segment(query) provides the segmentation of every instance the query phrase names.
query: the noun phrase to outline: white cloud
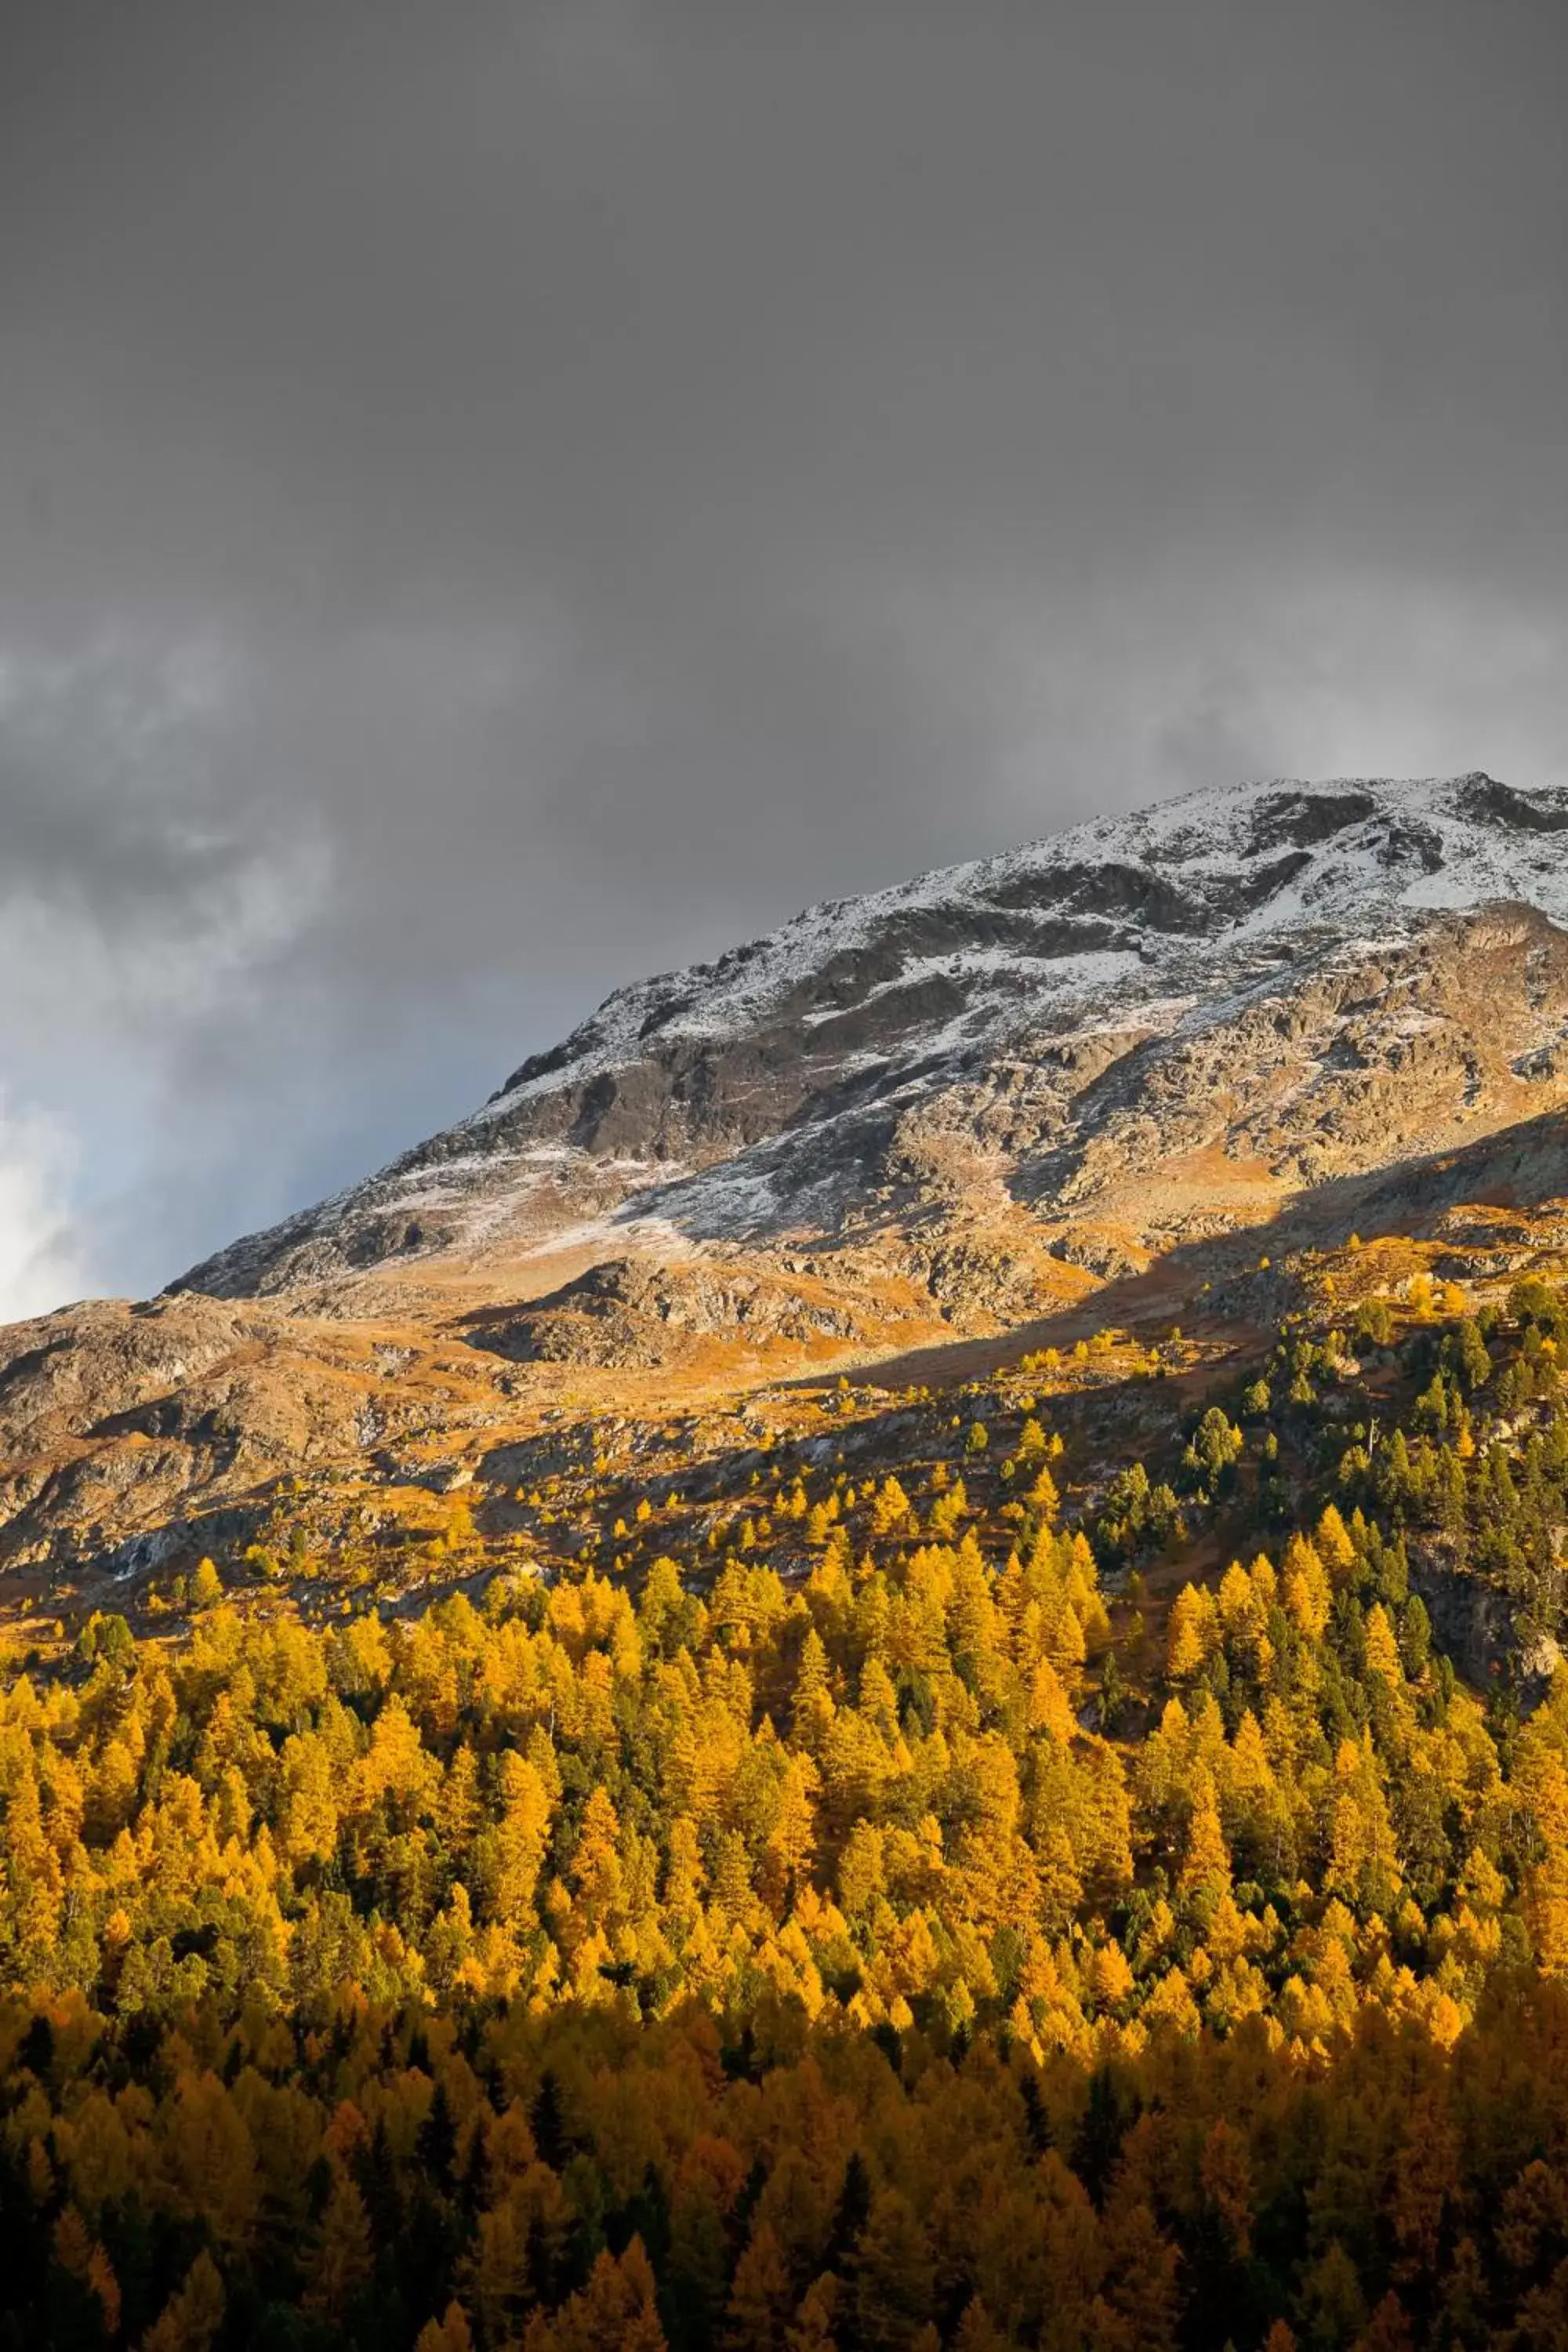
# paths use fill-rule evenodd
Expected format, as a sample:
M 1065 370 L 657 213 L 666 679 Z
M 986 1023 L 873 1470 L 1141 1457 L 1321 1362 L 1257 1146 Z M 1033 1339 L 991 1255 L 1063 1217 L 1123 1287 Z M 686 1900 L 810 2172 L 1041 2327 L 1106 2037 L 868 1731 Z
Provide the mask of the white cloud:
M 82 1247 L 68 1205 L 76 1154 L 68 1133 L 39 1113 L 13 1113 L 0 1097 L 0 1323 L 16 1321 L 47 1311 L 89 1288 Z
M 215 1157 L 234 1172 L 252 1151 L 261 1107 L 242 1122 L 220 1075 L 302 939 L 324 920 L 333 892 L 329 848 L 310 810 L 278 790 L 251 730 L 251 680 L 239 658 L 213 637 L 195 633 L 161 644 L 109 634 L 67 658 L 0 646 L 0 1319 L 17 1319 L 106 1285 L 120 1292 L 172 1273 L 183 1252 L 158 1229 L 171 1204 L 201 1181 Z

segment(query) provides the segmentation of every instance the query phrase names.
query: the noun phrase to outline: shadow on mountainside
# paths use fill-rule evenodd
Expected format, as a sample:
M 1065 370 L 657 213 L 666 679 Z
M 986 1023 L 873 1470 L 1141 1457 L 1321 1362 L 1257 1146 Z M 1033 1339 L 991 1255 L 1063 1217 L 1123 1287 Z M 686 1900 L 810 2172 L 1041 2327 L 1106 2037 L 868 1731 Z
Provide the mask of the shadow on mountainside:
M 65 1317 L 61 1346 L 38 1347 L 37 1328 L 26 1326 L 17 1360 L 6 1577 L 44 1587 L 56 1570 L 132 1579 L 216 1545 L 247 1540 L 237 1514 L 265 1515 L 285 1478 L 302 1475 L 326 1491 L 338 1469 L 367 1462 L 378 1445 L 448 1438 L 464 1454 L 476 1428 L 511 1418 L 516 1390 L 465 1383 L 460 1340 L 414 1354 L 412 1371 L 379 1330 L 299 1326 L 191 1298 L 146 1309 L 99 1307 Z M 1549 1112 L 1455 1149 L 1412 1158 L 1368 1176 L 1335 1179 L 1307 1192 L 1259 1225 L 1174 1246 L 1145 1272 L 1115 1279 L 1075 1305 L 984 1338 L 926 1339 L 919 1347 L 847 1347 L 830 1330 L 817 1363 L 754 1364 L 725 1391 L 822 1388 L 844 1371 L 857 1386 L 889 1391 L 981 1379 L 1039 1349 L 1067 1349 L 1102 1328 L 1162 1338 L 1177 1322 L 1232 1360 L 1263 1349 L 1302 1292 L 1291 1262 L 1306 1250 L 1342 1248 L 1352 1234 L 1441 1239 L 1435 1272 L 1497 1279 L 1527 1270 L 1540 1250 L 1568 1254 L 1568 1114 Z M 595 1410 L 564 1398 L 584 1444 L 608 1411 L 648 1426 L 688 1397 L 718 1392 L 718 1380 L 654 1365 L 635 1374 L 636 1390 L 595 1394 Z M 728 1285 L 706 1269 L 713 1318 L 729 1310 Z M 475 1356 L 497 1352 L 493 1327 Z
M 1568 1243 L 1568 1116 L 1555 1112 L 1508 1128 L 1468 1146 L 1415 1158 L 1366 1176 L 1337 1178 L 1315 1187 L 1264 1223 L 1228 1234 L 1177 1245 L 1144 1272 L 1113 1280 L 1073 1306 L 995 1335 L 914 1349 L 859 1368 L 859 1380 L 889 1389 L 982 1377 L 1028 1353 L 1072 1345 L 1105 1328 L 1142 1332 L 1197 1311 L 1208 1330 L 1233 1328 L 1238 1343 L 1267 1336 L 1295 1298 L 1296 1286 L 1281 1263 L 1302 1251 L 1342 1247 L 1357 1234 L 1365 1242 L 1385 1237 L 1434 1238 L 1448 1213 L 1463 1207 L 1531 1211 L 1562 1200 L 1563 1214 L 1552 1242 Z M 1542 1235 L 1521 1237 L 1525 1253 L 1543 1244 Z

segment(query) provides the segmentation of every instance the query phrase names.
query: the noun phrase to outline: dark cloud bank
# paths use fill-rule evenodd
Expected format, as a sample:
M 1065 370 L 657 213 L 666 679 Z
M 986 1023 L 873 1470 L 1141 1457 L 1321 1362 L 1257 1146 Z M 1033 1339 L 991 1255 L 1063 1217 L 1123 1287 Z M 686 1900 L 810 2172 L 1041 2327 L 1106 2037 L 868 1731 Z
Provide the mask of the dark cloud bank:
M 136 1288 L 450 1118 L 620 979 L 717 949 L 798 907 L 1193 783 L 1253 773 L 1490 768 L 1528 782 L 1568 774 L 1568 179 L 1560 121 L 1568 19 L 1549 5 L 692 7 L 628 5 L 106 8 L 59 0 L 13 13 L 0 108 L 0 1310 L 83 1282 Z

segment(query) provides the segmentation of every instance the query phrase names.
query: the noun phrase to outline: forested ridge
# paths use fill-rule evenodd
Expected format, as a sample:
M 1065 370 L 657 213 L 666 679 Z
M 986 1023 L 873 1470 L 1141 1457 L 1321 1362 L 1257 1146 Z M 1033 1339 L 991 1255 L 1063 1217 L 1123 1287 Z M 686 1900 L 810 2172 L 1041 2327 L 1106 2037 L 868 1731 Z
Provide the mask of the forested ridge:
M 1568 1301 L 1537 1279 L 1479 1311 L 1419 1275 L 1399 1295 L 1288 1320 L 1268 1357 L 1181 1414 L 1178 1440 L 1149 1460 L 1097 1461 L 1093 1412 L 1057 1411 L 1051 1364 L 905 1414 L 931 1442 L 870 1466 L 788 1452 L 700 1538 L 679 1493 L 613 1491 L 600 1556 L 541 1578 L 487 1559 L 459 1503 L 443 1541 L 475 1591 L 388 1620 L 283 1511 L 270 1544 L 179 1580 L 165 1633 L 96 1613 L 62 1646 L 11 1655 L 0 1712 L 4 1885 L 0 1894 L 0 2342 L 174 2347 L 814 2347 L 1561 2345 L 1568 2330 L 1568 1675 L 1552 1672 L 1568 1487 Z M 1456 1664 L 1436 1632 L 1454 1594 L 1506 1638 Z M 306 1576 L 332 1597 L 314 1622 L 278 1602 Z

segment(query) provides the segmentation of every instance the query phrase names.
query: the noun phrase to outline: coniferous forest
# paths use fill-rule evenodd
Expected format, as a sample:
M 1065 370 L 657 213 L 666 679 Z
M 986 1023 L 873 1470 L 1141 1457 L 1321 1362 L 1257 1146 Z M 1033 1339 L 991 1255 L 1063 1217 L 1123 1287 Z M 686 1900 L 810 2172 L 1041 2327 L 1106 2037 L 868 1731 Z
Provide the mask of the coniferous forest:
M 1568 1496 L 1568 1294 L 1532 1279 L 1478 1313 L 1422 1275 L 1396 1296 L 1289 1318 L 1240 1377 L 1186 1391 L 1178 1347 L 1121 1352 L 1126 1396 L 1173 1395 L 1176 1435 L 1145 1460 L 1054 1358 L 954 1392 L 836 1400 L 846 1444 L 764 1447 L 726 1504 L 642 1491 L 600 1457 L 604 1546 L 546 1577 L 480 1537 L 458 1502 L 438 1539 L 451 1590 L 416 1612 L 384 1607 L 282 1502 L 268 1541 L 175 1580 L 138 1626 L 108 1611 L 7 1659 L 0 1718 L 4 1877 L 0 1898 L 0 2343 L 18 2347 L 416 2347 L 422 2352 L 1051 2347 L 1554 2347 L 1568 2341 L 1568 1680 L 1554 1645 Z

